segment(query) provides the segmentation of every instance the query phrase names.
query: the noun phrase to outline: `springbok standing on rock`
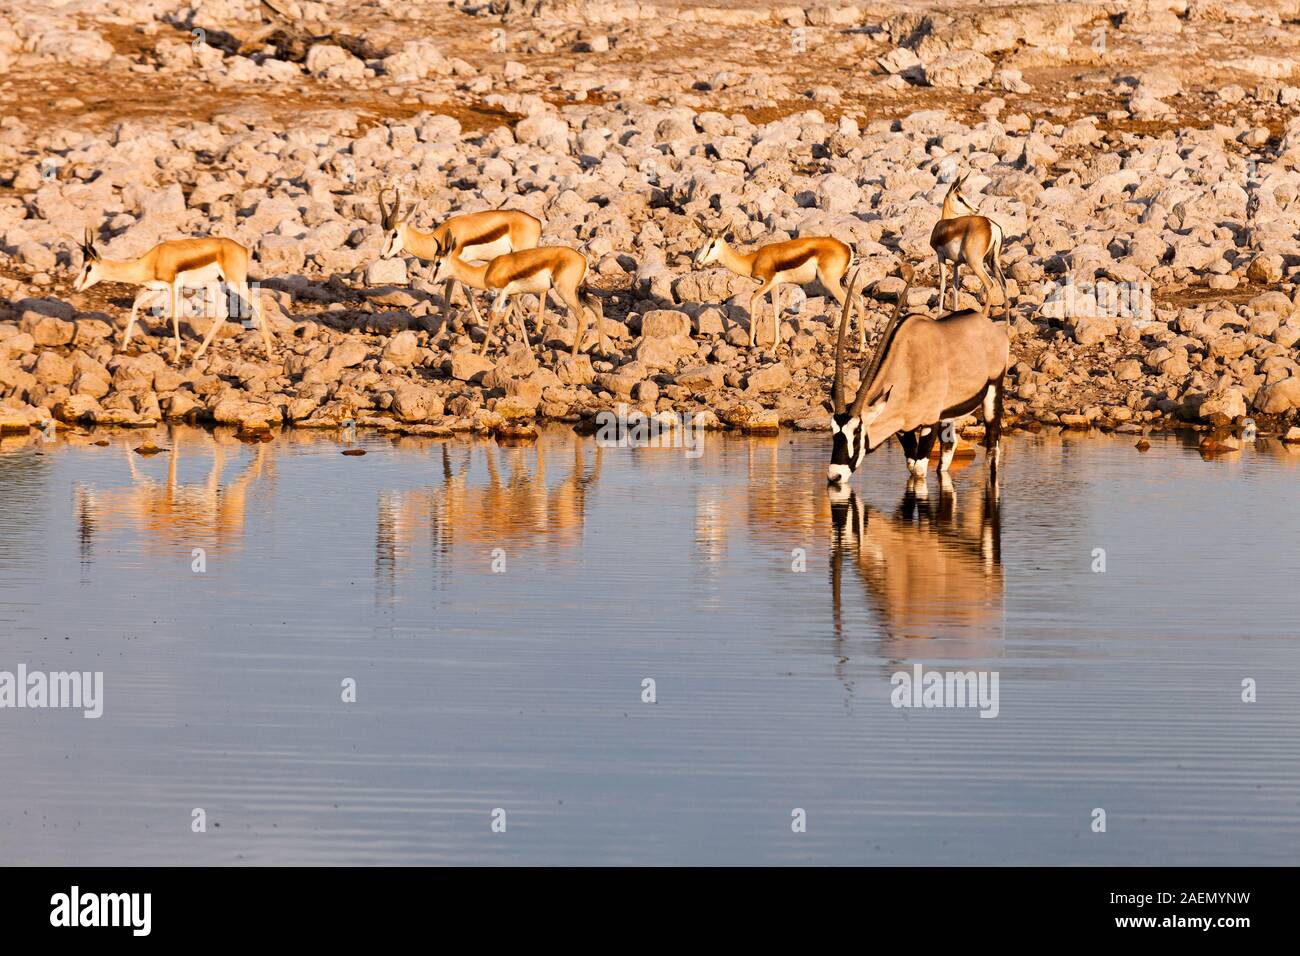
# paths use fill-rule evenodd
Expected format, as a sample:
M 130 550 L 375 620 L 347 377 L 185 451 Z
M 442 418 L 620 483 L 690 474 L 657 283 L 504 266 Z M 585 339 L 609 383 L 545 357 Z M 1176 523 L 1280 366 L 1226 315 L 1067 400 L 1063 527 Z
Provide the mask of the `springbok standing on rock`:
M 486 264 L 477 266 L 467 263 L 450 248 L 435 241 L 432 258 L 434 262 L 434 282 L 455 278 L 468 287 L 495 293 L 480 354 L 486 354 L 497 314 L 504 305 L 509 313 L 514 311 L 512 297 L 521 294 L 535 294 L 538 298 L 537 328 L 540 335 L 544 326 L 547 293 L 554 289 L 576 323 L 576 332 L 571 355 L 577 356 L 589 322 L 589 313 L 595 317 L 602 354 L 608 351 L 600 303 L 586 291 L 587 260 L 581 252 L 565 246 L 544 246 L 498 256 Z M 516 313 L 524 343 L 531 347 L 522 310 Z
M 953 182 L 945 196 L 940 219 L 933 228 L 930 243 L 938 258 L 940 279 L 938 307 L 942 312 L 948 262 L 953 262 L 953 309 L 957 309 L 960 286 L 960 269 L 963 263 L 975 274 L 984 291 L 986 310 L 990 305 L 993 285 L 986 269 L 986 263 L 991 263 L 996 273 L 1003 301 L 1004 316 L 1009 316 L 1009 302 L 1001 263 L 1002 229 L 995 221 L 977 213 L 976 207 L 964 196 L 962 190 L 969 173 Z
M 847 302 L 843 309 L 837 343 L 834 379 L 831 392 L 833 449 L 827 478 L 831 485 L 842 486 L 870 452 L 894 434 L 899 435 L 912 477 L 924 478 L 936 437 L 941 440 L 940 472 L 948 471 L 957 443 L 953 420 L 982 406 L 990 479 L 995 480 L 999 462 L 1003 381 L 1007 367 L 1010 345 L 1006 324 L 990 321 L 987 309 L 954 312 L 937 319 L 915 313 L 899 320 L 911 283 L 912 269 L 904 264 L 905 286 L 890 322 L 884 330 L 852 404 L 846 404 L 844 390 L 844 348 L 849 312 Z
M 130 340 L 140 302 L 161 292 L 168 292 L 175 344 L 175 359 L 178 364 L 181 357 L 179 323 L 180 290 L 187 285 L 198 287 L 217 280 L 225 291 L 233 288 L 249 311 L 254 324 L 260 328 L 268 359 L 273 356 L 269 329 L 261 314 L 261 308 L 248 283 L 249 252 L 244 246 L 228 238 L 206 237 L 164 241 L 136 259 L 116 261 L 101 258 L 95 246 L 93 230 L 87 227 L 82 246 L 84 265 L 74 285 L 74 291 L 81 292 L 101 282 L 117 282 L 145 286 L 135 298 L 120 348 L 124 349 Z M 226 311 L 214 310 L 213 323 L 194 358 L 200 358 L 214 338 L 226 315 Z
M 419 231 L 410 225 L 409 219 L 414 203 L 402 214 L 400 191 L 395 189 L 392 207 L 385 207 L 383 190 L 378 197 L 385 240 L 380 258 L 392 258 L 405 251 L 422 260 L 434 260 L 437 248 L 448 248 L 452 254 L 468 261 L 487 261 L 504 254 L 535 248 L 540 240 L 542 224 L 538 219 L 524 212 L 511 210 L 493 210 L 464 214 L 449 218 L 429 232 Z M 447 278 L 443 300 L 450 309 L 454 278 Z M 465 296 L 477 323 L 482 321 L 469 290 L 465 289 Z
M 755 347 L 758 321 L 758 302 L 770 289 L 773 312 L 774 330 L 771 348 L 774 353 L 780 342 L 780 285 L 789 283 L 803 285 L 818 279 L 842 307 L 852 300 L 846 296 L 842 284 L 852 259 L 852 251 L 848 245 L 832 237 L 807 237 L 765 245 L 746 255 L 731 248 L 723 229 L 710 226 L 702 220 L 696 220 L 707 239 L 695 256 L 694 263 L 698 269 L 718 262 L 733 273 L 757 280 L 761 284 L 750 298 L 749 347 Z M 859 350 L 865 348 L 865 314 L 859 309 Z

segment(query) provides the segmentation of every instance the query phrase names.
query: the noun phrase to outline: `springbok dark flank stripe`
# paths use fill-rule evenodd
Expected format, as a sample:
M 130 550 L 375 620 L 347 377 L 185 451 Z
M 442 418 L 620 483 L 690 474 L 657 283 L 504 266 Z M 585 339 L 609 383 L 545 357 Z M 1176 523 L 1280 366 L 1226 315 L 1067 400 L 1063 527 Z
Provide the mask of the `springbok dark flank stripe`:
M 511 272 L 511 281 L 520 281 L 531 277 L 553 266 L 553 262 L 547 259 L 539 258 L 533 261 L 521 263 L 518 267 Z
M 478 236 L 467 240 L 461 244 L 461 248 L 473 247 L 490 243 L 505 236 L 509 231 L 509 223 L 503 223 Z
M 260 320 L 260 307 L 248 281 L 249 252 L 245 247 L 227 237 L 209 236 L 163 241 L 138 258 L 126 260 L 107 260 L 98 255 L 94 247 L 94 232 L 89 228 L 83 246 L 86 262 L 73 288 L 80 293 L 101 281 L 120 282 L 142 287 L 135 298 L 121 343 L 123 350 L 129 343 L 139 308 L 145 298 L 163 293 L 167 296 L 166 305 L 172 316 L 175 361 L 179 363 L 181 356 L 179 299 L 182 283 L 197 280 L 201 276 L 219 280 L 228 290 L 236 293 L 250 316 L 260 328 L 268 358 L 272 355 L 269 326 Z M 228 316 L 223 313 L 216 317 L 194 357 L 201 357 Z M 208 272 L 210 266 L 217 266 L 215 272 Z
M 760 284 L 750 296 L 749 346 L 756 345 L 759 322 L 758 304 L 766 294 L 771 296 L 772 351 L 780 346 L 780 287 L 785 284 L 811 282 L 815 277 L 841 305 L 853 298 L 845 292 L 842 284 L 852 258 L 852 250 L 848 245 L 834 238 L 813 236 L 763 245 L 753 252 L 741 253 L 731 248 L 721 227 L 714 227 L 700 219 L 699 224 L 706 241 L 693 258 L 695 266 L 701 268 L 717 263 L 735 274 L 756 280 Z M 866 333 L 859 322 L 859 349 L 864 346 Z
M 177 274 L 195 271 L 217 262 L 220 256 L 218 251 L 214 250 L 190 255 L 180 255 L 174 260 L 175 268 Z
M 818 251 L 816 248 L 809 248 L 792 257 L 778 260 L 775 264 L 774 271 L 778 273 L 790 272 L 798 268 L 817 255 Z

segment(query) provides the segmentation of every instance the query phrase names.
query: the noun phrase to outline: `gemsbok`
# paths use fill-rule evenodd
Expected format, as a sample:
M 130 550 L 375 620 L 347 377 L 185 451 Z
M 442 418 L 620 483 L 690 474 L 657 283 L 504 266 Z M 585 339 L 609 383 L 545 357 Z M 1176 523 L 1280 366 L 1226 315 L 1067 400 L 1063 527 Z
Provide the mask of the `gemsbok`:
M 163 241 L 138 258 L 129 260 L 105 260 L 97 252 L 93 230 L 87 226 L 82 247 L 84 265 L 74 284 L 74 291 L 81 292 L 101 282 L 118 282 L 145 287 L 136 295 L 120 347 L 124 349 L 129 342 L 140 303 L 162 291 L 168 294 L 174 337 L 176 363 L 181 359 L 180 324 L 180 293 L 182 288 L 205 286 L 216 280 L 226 292 L 233 287 L 242 302 L 238 315 L 246 308 L 254 324 L 260 328 L 268 359 L 273 355 L 268 325 L 262 318 L 260 306 L 248 283 L 249 252 L 244 246 L 230 239 L 216 236 Z M 213 322 L 194 359 L 200 358 L 215 336 L 228 311 L 214 308 Z
M 609 352 L 603 322 L 603 311 L 597 299 L 586 290 L 585 279 L 588 267 L 586 258 L 581 252 L 565 246 L 544 246 L 501 255 L 482 265 L 472 265 L 455 254 L 454 250 L 435 241 L 433 249 L 434 282 L 455 278 L 469 288 L 484 290 L 495 293 L 480 354 L 486 354 L 498 312 L 503 308 L 517 316 L 523 342 L 531 348 L 522 309 L 515 311 L 512 296 L 531 293 L 538 297 L 537 328 L 540 336 L 544 327 L 547 294 L 553 289 L 568 310 L 577 326 L 571 355 L 577 356 L 589 323 L 588 312 L 596 321 L 602 354 Z
M 770 289 L 774 328 L 771 349 L 774 353 L 780 342 L 780 286 L 784 284 L 804 285 L 818 280 L 842 307 L 848 301 L 842 283 L 854 255 L 848 245 L 832 237 L 806 237 L 764 245 L 750 253 L 740 253 L 732 248 L 722 228 L 711 226 L 701 219 L 696 222 L 707 238 L 693 260 L 698 269 L 717 262 L 733 273 L 759 281 L 759 287 L 750 297 L 749 347 L 755 347 L 758 322 L 758 303 Z M 859 309 L 859 350 L 865 348 L 865 314 Z
M 837 343 L 834 378 L 831 391 L 833 448 L 827 481 L 834 486 L 844 484 L 868 454 L 893 435 L 899 435 L 911 476 L 924 479 L 935 440 L 941 440 L 940 472 L 947 472 L 958 444 L 953 420 L 982 406 L 990 478 L 995 480 L 999 461 L 1004 379 L 1011 345 L 1005 324 L 991 321 L 987 309 L 952 312 L 937 319 L 914 313 L 900 319 L 911 283 L 912 269 L 905 264 L 902 268 L 905 284 L 892 318 L 881 335 L 852 404 L 845 402 L 844 348 L 849 312 L 848 303 L 843 308 Z M 852 293 L 857 272 L 848 285 Z
M 993 285 L 985 265 L 991 264 L 996 273 L 1003 301 L 1004 315 L 1009 315 L 1009 301 L 1001 262 L 1002 228 L 991 219 L 978 214 L 976 207 L 966 198 L 962 190 L 969 172 L 953 182 L 944 198 L 940 219 L 933 228 L 930 243 L 938 258 L 940 283 L 938 307 L 942 312 L 947 276 L 947 262 L 953 262 L 952 307 L 957 310 L 960 285 L 960 268 L 964 263 L 977 278 L 983 288 L 986 309 L 991 302 Z
M 391 258 L 406 252 L 425 261 L 434 260 L 437 248 L 448 248 L 456 255 L 468 261 L 488 261 L 498 256 L 537 247 L 542 231 L 542 223 L 530 214 L 513 210 L 491 210 L 458 215 L 449 218 L 429 232 L 419 231 L 409 224 L 409 218 L 415 207 L 412 203 L 403 215 L 401 211 L 400 190 L 395 190 L 392 207 L 385 206 L 384 192 L 380 191 L 378 198 L 385 237 L 381 258 Z M 443 299 L 449 309 L 454 289 L 454 278 L 447 278 Z M 469 290 L 462 288 L 476 322 L 483 322 Z

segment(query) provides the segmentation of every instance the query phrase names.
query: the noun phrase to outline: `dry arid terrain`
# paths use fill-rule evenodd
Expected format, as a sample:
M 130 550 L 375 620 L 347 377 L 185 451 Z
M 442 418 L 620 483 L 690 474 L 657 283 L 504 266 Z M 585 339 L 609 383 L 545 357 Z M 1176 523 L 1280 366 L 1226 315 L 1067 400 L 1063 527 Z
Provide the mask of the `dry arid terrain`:
M 870 345 L 901 293 L 900 262 L 917 268 L 909 308 L 938 314 L 938 269 L 928 240 L 951 182 L 967 173 L 966 190 L 1003 229 L 1012 354 L 1006 407 L 1013 422 L 1136 431 L 1174 426 L 1212 430 L 1216 447 L 1233 447 L 1244 427 L 1299 438 L 1300 222 L 1300 0 L 1004 3 L 503 2 L 172 0 L 13 0 L 0 17 L 0 424 L 9 431 L 59 424 L 148 426 L 170 418 L 235 425 L 254 436 L 285 425 L 333 428 L 346 421 L 408 433 L 527 432 L 536 419 L 581 423 L 620 403 L 749 430 L 825 427 L 838 308 L 817 284 L 785 293 L 780 349 L 748 346 L 752 279 L 691 264 L 706 222 L 729 231 L 739 249 L 798 236 L 833 235 L 850 244 L 861 266 Z M 421 229 L 457 212 L 505 207 L 529 211 L 544 222 L 543 242 L 584 250 L 610 347 L 589 336 L 573 359 L 573 320 L 554 302 L 530 352 L 513 329 L 480 358 L 483 329 L 416 258 L 382 259 L 378 187 L 399 187 Z M 111 283 L 73 292 L 87 226 L 105 259 L 134 258 L 164 239 L 217 234 L 247 245 L 277 348 L 267 362 L 258 331 L 231 321 L 206 356 L 191 360 L 211 320 L 196 313 L 183 322 L 184 359 L 173 362 L 168 318 L 148 314 L 126 353 L 117 349 L 136 290 Z M 980 301 L 978 285 L 966 276 L 964 305 Z

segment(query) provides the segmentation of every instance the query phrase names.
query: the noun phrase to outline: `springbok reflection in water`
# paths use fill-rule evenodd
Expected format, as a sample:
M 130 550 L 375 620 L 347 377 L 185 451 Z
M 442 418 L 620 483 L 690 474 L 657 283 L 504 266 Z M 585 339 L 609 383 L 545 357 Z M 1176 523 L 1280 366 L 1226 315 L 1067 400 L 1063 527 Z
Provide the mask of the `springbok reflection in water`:
M 122 446 L 131 479 L 130 485 L 98 489 L 80 481 L 74 488 L 82 567 L 91 564 L 96 539 L 123 525 L 140 534 L 146 550 L 161 553 L 199 545 L 208 548 L 237 548 L 247 519 L 248 491 L 268 474 L 274 475 L 273 457 L 264 443 L 252 447 L 250 460 L 231 477 L 226 474 L 227 457 L 242 454 L 246 446 L 230 436 L 182 427 L 169 429 L 166 474 L 161 479 L 151 474 L 127 441 Z M 177 477 L 181 456 L 212 454 L 207 477 L 201 482 L 183 482 Z
M 730 439 L 719 436 L 713 440 L 721 447 L 722 467 L 730 475 L 744 475 L 744 481 L 738 485 L 701 483 L 695 494 L 695 557 L 706 566 L 720 564 L 741 536 L 784 557 L 787 564 L 792 547 L 805 547 L 822 534 L 827 520 L 828 505 L 822 482 L 806 481 L 805 467 L 790 456 L 787 441 L 765 437 Z
M 896 511 L 891 514 L 866 507 L 852 490 L 831 491 L 832 527 L 831 577 L 834 625 L 839 656 L 844 659 L 842 588 L 846 558 L 856 568 L 870 604 L 875 608 L 883 634 L 877 656 L 897 663 L 911 658 L 966 659 L 1001 656 L 1004 636 L 1004 582 L 1000 551 L 1000 526 L 996 487 L 986 482 L 982 495 L 977 492 L 959 501 L 950 477 L 942 475 L 936 502 L 924 480 L 912 479 Z
M 570 437 L 571 462 L 559 481 L 548 483 L 545 441 L 528 446 L 500 447 L 493 443 L 477 443 L 460 450 L 447 443 L 441 443 L 441 481 L 412 490 L 387 490 L 379 493 L 375 549 L 376 576 L 391 592 L 413 546 L 420 540 L 428 541 L 436 586 L 451 555 L 459 548 L 468 550 L 465 556 L 488 562 L 493 548 L 502 548 L 512 553 L 543 546 L 563 550 L 581 545 L 587 512 L 589 492 L 600 478 L 602 449 L 597 445 L 591 450 L 592 464 L 587 466 L 588 446 L 576 435 Z M 486 467 L 487 483 L 471 481 L 471 467 L 479 459 Z

